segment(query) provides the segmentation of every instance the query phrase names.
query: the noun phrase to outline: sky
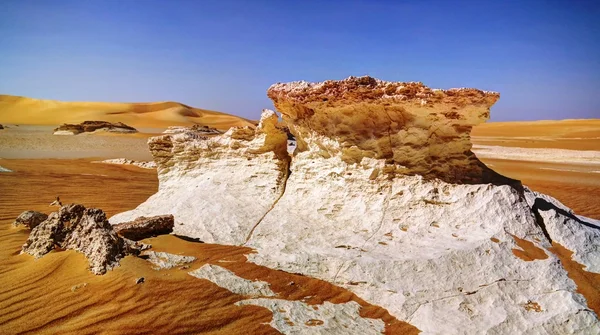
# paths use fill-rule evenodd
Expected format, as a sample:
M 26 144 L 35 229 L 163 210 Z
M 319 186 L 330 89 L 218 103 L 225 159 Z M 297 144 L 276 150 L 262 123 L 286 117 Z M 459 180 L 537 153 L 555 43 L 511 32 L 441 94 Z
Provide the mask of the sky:
M 389 81 L 420 81 L 433 88 L 471 87 L 500 92 L 501 98 L 491 111 L 492 121 L 580 118 L 600 118 L 600 1 L 535 0 L 507 1 L 435 1 L 421 0 L 307 1 L 111 0 L 87 1 L 3 0 L 0 4 L 0 93 L 55 100 L 133 102 L 176 101 L 196 107 L 221 111 L 257 120 L 263 108 L 274 108 L 265 92 L 271 84 L 298 80 L 319 81 L 366 75 Z

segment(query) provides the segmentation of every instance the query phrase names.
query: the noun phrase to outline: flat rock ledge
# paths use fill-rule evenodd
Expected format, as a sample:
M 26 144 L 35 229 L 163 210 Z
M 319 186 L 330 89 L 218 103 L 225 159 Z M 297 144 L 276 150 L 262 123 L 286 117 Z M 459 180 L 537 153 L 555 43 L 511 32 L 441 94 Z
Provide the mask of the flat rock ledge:
M 123 158 L 118 158 L 116 159 L 111 159 L 100 161 L 93 161 L 92 163 L 112 164 L 117 165 L 131 165 L 146 169 L 156 169 L 156 163 L 152 161 L 137 161 L 129 159 Z
M 89 133 L 97 131 L 104 131 L 118 133 L 138 133 L 137 129 L 120 122 L 113 123 L 105 121 L 85 121 L 79 124 L 64 124 L 60 126 L 54 130 L 54 135 L 76 135 L 82 133 Z
M 116 233 L 128 239 L 136 241 L 155 236 L 165 234 L 169 234 L 173 231 L 174 223 L 174 219 L 173 215 L 157 215 L 159 216 L 147 217 L 141 216 L 132 221 L 122 223 L 112 226 Z
M 31 232 L 29 237 L 23 246 L 21 252 L 40 258 L 55 249 L 72 249 L 83 253 L 89 261 L 90 271 L 96 274 L 103 274 L 107 271 L 119 265 L 120 259 L 129 254 L 138 255 L 143 246 L 119 237 L 106 218 L 105 214 L 101 209 L 87 208 L 79 204 L 70 204 L 61 207 L 58 211 L 50 214 L 47 219 L 37 225 Z
M 173 254 L 165 252 L 147 251 L 141 256 L 146 258 L 149 262 L 153 264 L 155 270 L 159 270 L 168 269 L 180 266 L 194 262 L 196 258 L 192 256 L 186 256 Z

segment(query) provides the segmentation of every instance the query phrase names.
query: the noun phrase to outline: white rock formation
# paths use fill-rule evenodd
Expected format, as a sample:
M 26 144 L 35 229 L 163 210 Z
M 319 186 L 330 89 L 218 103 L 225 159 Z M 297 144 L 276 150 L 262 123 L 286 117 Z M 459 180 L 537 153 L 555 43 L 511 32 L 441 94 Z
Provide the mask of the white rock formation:
M 176 223 L 173 233 L 201 239 L 208 243 L 243 244 L 255 226 L 283 193 L 290 160 L 287 154 L 287 134 L 276 127 L 278 116 L 272 111 L 265 110 L 257 128 L 232 128 L 223 135 L 209 138 L 200 137 L 193 133 L 183 133 L 149 138 L 149 146 L 158 167 L 159 179 L 159 191 L 136 209 L 113 216 L 109 221 L 113 224 L 132 220 L 139 216 L 149 216 L 167 214 L 174 214 Z
M 0 173 L 5 173 L 12 172 L 12 170 L 5 168 L 1 166 L 0 167 Z
M 147 169 L 155 169 L 157 166 L 155 162 L 151 161 L 137 161 L 129 159 L 123 158 L 119 158 L 115 159 L 111 159 L 100 161 L 92 161 L 92 163 L 114 164 L 119 165 L 131 165 Z
M 499 94 L 472 89 L 432 90 L 419 83 L 389 83 L 366 77 L 312 84 L 302 82 L 273 85 L 268 92 L 299 144 L 287 173 L 286 136 L 275 128 L 276 115 L 265 113 L 257 130 L 231 129 L 227 134 L 209 139 L 195 139 L 184 134 L 150 139 L 150 146 L 158 166 L 160 191 L 135 210 L 111 218 L 112 224 L 142 215 L 172 213 L 176 219 L 176 232 L 211 242 L 251 246 L 258 252 L 247 257 L 257 264 L 327 280 L 352 291 L 369 302 L 386 308 L 392 315 L 430 334 L 515 333 L 599 333 L 600 323 L 558 259 L 548 248 L 554 240 L 574 252 L 573 259 L 585 265 L 587 271 L 598 273 L 600 252 L 598 245 L 599 222 L 575 215 L 551 198 L 529 191 L 517 182 L 498 175 L 480 163 L 470 149 L 469 133 L 472 126 L 485 121 Z M 245 134 L 242 140 L 234 141 L 237 133 Z M 257 153 L 247 148 L 261 148 Z

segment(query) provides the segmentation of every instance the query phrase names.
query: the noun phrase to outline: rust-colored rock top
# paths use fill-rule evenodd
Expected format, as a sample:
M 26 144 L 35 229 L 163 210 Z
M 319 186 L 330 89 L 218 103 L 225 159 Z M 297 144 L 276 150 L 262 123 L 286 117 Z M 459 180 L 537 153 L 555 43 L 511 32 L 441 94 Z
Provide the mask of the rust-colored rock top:
M 454 88 L 446 90 L 432 89 L 420 82 L 389 82 L 366 76 L 361 77 L 352 77 L 342 80 L 329 80 L 317 83 L 302 81 L 274 84 L 267 90 L 268 97 L 276 101 L 283 97 L 303 103 L 315 101 L 336 103 L 342 101 L 346 103 L 369 102 L 377 99 L 409 102 L 415 102 L 422 105 L 432 105 L 438 103 L 452 103 L 462 105 L 484 105 L 489 108 L 499 99 L 500 94 L 496 92 L 484 91 L 472 88 Z

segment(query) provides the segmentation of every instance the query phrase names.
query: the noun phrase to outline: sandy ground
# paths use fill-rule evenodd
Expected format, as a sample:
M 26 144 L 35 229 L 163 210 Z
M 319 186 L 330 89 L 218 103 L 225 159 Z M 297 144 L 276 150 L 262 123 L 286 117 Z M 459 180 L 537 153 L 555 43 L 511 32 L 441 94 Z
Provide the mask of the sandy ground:
M 123 122 L 136 128 L 144 127 L 159 128 L 175 125 L 188 125 L 199 124 L 225 130 L 233 126 L 241 126 L 252 125 L 250 121 L 236 116 L 214 111 L 195 108 L 175 102 L 133 103 L 78 102 L 66 102 L 51 100 L 45 100 L 6 95 L 0 95 L 0 124 L 59 125 L 65 123 L 79 123 L 87 120 L 98 121 Z
M 592 120 L 574 120 L 523 122 L 488 123 L 475 127 L 472 134 L 473 150 L 484 163 L 501 174 L 520 180 L 531 189 L 553 196 L 572 209 L 578 214 L 593 218 L 600 219 L 600 168 L 600 119 Z
M 26 333 L 45 334 L 137 333 L 144 334 L 164 333 L 175 334 L 199 333 L 222 334 L 277 334 L 269 325 L 273 313 L 262 307 L 233 305 L 245 298 L 221 288 L 209 281 L 195 278 L 186 273 L 208 263 L 225 267 L 245 279 L 266 281 L 281 299 L 301 300 L 313 305 L 328 301 L 335 303 L 357 301 L 362 307 L 360 316 L 383 319 L 388 334 L 413 334 L 417 332 L 415 328 L 392 317 L 384 309 L 368 304 L 350 292 L 320 280 L 273 270 L 246 262 L 244 255 L 253 251 L 246 248 L 188 242 L 171 235 L 143 240 L 153 245 L 154 250 L 198 257 L 189 269 L 152 270 L 150 264 L 142 259 L 129 256 L 124 259 L 121 266 L 103 276 L 96 276 L 87 271 L 87 262 L 83 255 L 73 251 L 53 252 L 36 261 L 28 255 L 19 255 L 20 248 L 27 238 L 28 230 L 10 226 L 15 217 L 24 210 L 52 211 L 48 205 L 57 194 L 65 202 L 74 202 L 104 209 L 109 216 L 133 208 L 157 191 L 156 171 L 124 166 L 91 164 L 89 160 L 74 160 L 38 159 L 34 160 L 1 160 L 3 165 L 14 172 L 0 174 L 0 259 L 0 334 Z M 146 282 L 136 286 L 135 279 L 143 276 Z

